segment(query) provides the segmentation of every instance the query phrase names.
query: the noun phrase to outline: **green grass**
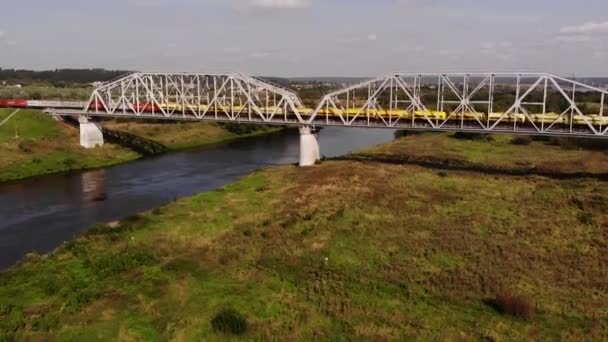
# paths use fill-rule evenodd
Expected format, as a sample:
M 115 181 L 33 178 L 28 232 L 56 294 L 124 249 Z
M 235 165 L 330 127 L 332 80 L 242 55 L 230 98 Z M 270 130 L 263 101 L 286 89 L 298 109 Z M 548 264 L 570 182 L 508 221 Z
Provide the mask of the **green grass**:
M 0 126 L 0 142 L 5 142 L 16 138 L 29 139 L 58 138 L 62 137 L 61 131 L 50 116 L 46 115 L 41 115 L 38 111 L 26 110 L 21 110 L 16 114 L 6 123 L 2 126 Z M 0 109 L 0 121 L 2 121 L 15 111 L 15 109 Z
M 608 334 L 607 242 L 604 230 L 607 225 L 608 191 L 603 182 L 585 179 L 561 181 L 538 177 L 487 176 L 479 173 L 449 172 L 441 177 L 436 170 L 378 163 L 328 162 L 306 170 L 287 166 L 260 171 L 222 189 L 173 202 L 161 208 L 111 224 L 101 224 L 47 256 L 34 255 L 0 276 L 0 334 L 16 339 L 224 340 L 231 337 L 213 330 L 212 321 L 220 311 L 231 308 L 247 319 L 245 339 L 316 340 L 342 339 L 503 340 L 600 340 Z M 484 303 L 504 290 L 528 296 L 534 300 L 537 314 L 530 322 L 502 315 Z M 594 220 L 581 222 L 579 213 L 586 213 Z
M 418 135 L 412 135 L 400 138 L 393 143 L 365 149 L 359 152 L 365 154 L 392 156 L 410 156 L 422 160 L 433 160 L 438 161 L 447 160 L 462 161 L 473 164 L 517 169 L 523 167 L 567 173 L 583 171 L 591 173 L 599 173 L 608 171 L 608 146 L 604 151 L 598 150 L 589 150 L 570 147 L 553 146 L 543 142 L 535 141 L 526 146 L 511 144 L 512 135 L 502 134 L 492 135 L 493 141 L 457 139 L 446 133 L 427 133 Z

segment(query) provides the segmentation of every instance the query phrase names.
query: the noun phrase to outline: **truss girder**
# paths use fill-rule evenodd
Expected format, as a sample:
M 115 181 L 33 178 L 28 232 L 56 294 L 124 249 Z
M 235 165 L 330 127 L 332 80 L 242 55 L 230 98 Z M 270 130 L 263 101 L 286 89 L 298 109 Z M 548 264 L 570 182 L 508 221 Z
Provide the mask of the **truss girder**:
M 103 85 L 94 90 L 82 114 L 92 116 L 150 118 L 197 121 L 212 121 L 291 125 L 374 127 L 440 131 L 502 132 L 532 134 L 608 137 L 607 90 L 595 87 L 547 73 L 401 73 L 368 80 L 325 95 L 315 108 L 305 108 L 297 94 L 285 88 L 255 77 L 240 73 L 214 74 L 192 73 L 135 73 Z
M 345 126 L 381 126 L 430 130 L 453 130 L 483 132 L 520 132 L 528 134 L 555 135 L 569 134 L 608 137 L 608 117 L 605 110 L 608 91 L 576 81 L 545 73 L 419 73 L 415 74 L 394 74 L 360 83 L 325 95 L 309 119 L 309 124 L 328 125 L 332 119 Z M 549 95 L 558 96 L 560 102 L 569 106 L 559 114 L 550 111 Z M 576 98 L 582 93 L 593 99 L 591 103 Z M 508 109 L 495 113 L 498 103 Z
M 210 115 L 217 119 L 221 118 L 236 121 L 245 116 L 250 120 L 270 121 L 282 105 L 281 112 L 304 123 L 297 109 L 303 106 L 298 95 L 289 90 L 242 73 L 215 74 L 157 73 L 134 73 L 96 88 L 93 92 L 85 109 L 85 114 L 96 115 L 132 116 L 134 117 L 149 116 L 167 119 L 201 119 Z

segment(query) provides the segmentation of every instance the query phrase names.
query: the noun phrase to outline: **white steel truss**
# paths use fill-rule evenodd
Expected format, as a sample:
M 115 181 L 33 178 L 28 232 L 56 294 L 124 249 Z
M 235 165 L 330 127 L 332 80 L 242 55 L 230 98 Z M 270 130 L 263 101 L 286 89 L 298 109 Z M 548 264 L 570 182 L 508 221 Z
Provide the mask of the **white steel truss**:
M 423 74 L 396 74 L 364 82 L 326 95 L 308 120 L 310 124 L 329 125 L 333 122 L 346 126 L 390 127 L 403 129 L 440 130 L 483 132 L 504 132 L 549 135 L 566 135 L 608 137 L 607 95 L 608 91 L 554 75 L 541 73 L 427 73 Z
M 549 135 L 560 135 L 608 138 L 608 91 L 547 73 L 414 73 L 394 74 L 360 83 L 324 96 L 316 108 L 305 108 L 297 94 L 267 81 L 243 74 L 135 73 L 103 85 L 94 90 L 84 110 L 48 109 L 54 114 L 202 121 L 215 121 L 286 125 L 365 127 L 436 131 L 459 131 L 485 133 L 498 132 Z
M 241 73 L 220 74 L 160 73 L 134 73 L 101 86 L 94 90 L 85 108 L 85 115 L 106 115 L 172 119 L 212 119 L 220 121 L 253 121 L 270 122 L 280 113 L 285 121 L 295 118 L 302 121 L 296 108 L 303 106 L 300 98 L 294 93 L 284 88 Z

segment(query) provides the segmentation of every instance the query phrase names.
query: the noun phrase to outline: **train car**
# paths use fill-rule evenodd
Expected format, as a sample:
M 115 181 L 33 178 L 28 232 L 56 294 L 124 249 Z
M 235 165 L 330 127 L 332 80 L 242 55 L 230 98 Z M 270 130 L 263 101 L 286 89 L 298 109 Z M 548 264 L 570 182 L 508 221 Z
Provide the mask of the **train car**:
M 28 100 L 18 99 L 0 99 L 0 107 L 17 108 L 27 108 L 28 106 Z
M 559 114 L 555 113 L 546 113 L 544 114 L 531 114 L 532 120 L 533 118 L 534 123 L 539 124 L 540 124 L 544 123 L 545 125 L 558 124 L 566 124 L 567 120 L 566 116 L 564 116 L 560 117 Z
M 574 125 L 583 125 L 592 124 L 593 126 L 593 120 L 591 117 L 591 115 L 577 115 L 579 114 L 572 116 L 572 121 Z
M 508 123 L 525 123 L 527 117 L 523 114 L 509 113 L 511 114 L 504 115 L 504 113 L 490 113 L 488 116 L 490 121 L 493 122 L 497 121 L 502 118 L 501 122 Z
M 595 114 L 589 116 L 592 118 L 593 124 L 593 125 L 598 126 L 608 126 L 608 117 Z
M 486 118 L 486 117 L 485 113 L 471 112 L 465 112 L 464 114 L 460 113 L 457 113 L 457 118 L 460 119 L 462 115 L 463 121 L 478 121 L 478 120 L 483 122 Z
M 425 111 L 415 111 L 414 114 L 416 118 L 421 118 L 425 119 L 427 118 L 435 120 L 444 120 L 448 117 L 446 112 L 438 111 L 433 111 L 427 110 Z

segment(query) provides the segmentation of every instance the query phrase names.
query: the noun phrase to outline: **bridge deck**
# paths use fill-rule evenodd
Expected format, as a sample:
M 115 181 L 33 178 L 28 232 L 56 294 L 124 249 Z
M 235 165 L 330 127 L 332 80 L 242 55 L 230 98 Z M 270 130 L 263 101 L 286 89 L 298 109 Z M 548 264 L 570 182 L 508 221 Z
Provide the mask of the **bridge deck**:
M 418 131 L 488 133 L 510 133 L 530 135 L 561 136 L 596 138 L 608 138 L 608 135 L 598 135 L 587 126 L 581 125 L 571 127 L 567 124 L 555 125 L 549 129 L 541 131 L 529 124 L 523 123 L 500 123 L 494 127 L 485 129 L 481 128 L 477 122 L 456 120 L 449 120 L 440 126 L 433 126 L 419 118 L 414 120 L 395 120 L 389 124 L 388 120 L 360 118 L 346 123 L 336 116 L 315 117 L 312 121 L 307 121 L 306 125 L 321 127 L 371 128 L 393 129 Z M 225 115 L 217 117 L 211 114 L 202 117 L 198 117 L 190 114 L 166 116 L 160 114 L 146 113 L 136 114 L 130 113 L 126 116 L 122 113 L 88 113 L 81 110 L 66 110 L 48 109 L 49 114 L 64 116 L 72 116 L 85 115 L 103 118 L 124 118 L 152 120 L 180 121 L 191 122 L 216 122 L 288 126 L 303 126 L 302 122 L 295 116 L 282 117 L 265 120 L 259 117 L 239 116 L 233 119 Z

